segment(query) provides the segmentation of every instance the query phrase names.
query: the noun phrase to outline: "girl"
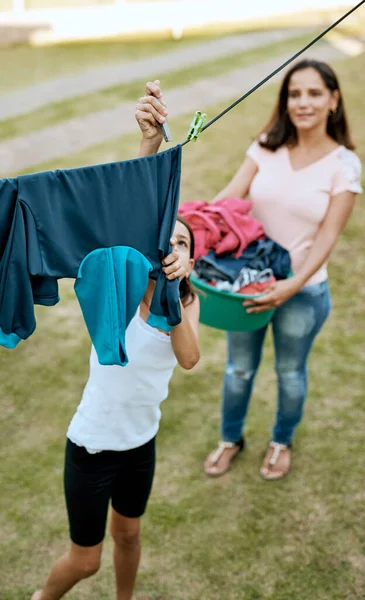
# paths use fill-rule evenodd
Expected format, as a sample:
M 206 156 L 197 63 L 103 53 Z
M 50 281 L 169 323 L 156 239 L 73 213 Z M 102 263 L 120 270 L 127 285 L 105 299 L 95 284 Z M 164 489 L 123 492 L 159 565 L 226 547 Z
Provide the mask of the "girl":
M 258 312 L 273 308 L 277 309 L 272 319 L 276 359 L 275 364 L 278 381 L 278 410 L 270 444 L 260 471 L 261 476 L 267 480 L 276 480 L 286 475 L 290 468 L 294 432 L 301 421 L 307 392 L 307 360 L 314 341 L 330 313 L 330 301 L 326 264 L 337 240 L 352 212 L 356 194 L 362 192 L 360 183 L 361 167 L 359 159 L 354 153 L 338 79 L 331 67 L 324 63 L 312 60 L 303 60 L 291 68 L 282 81 L 277 106 L 263 134 L 248 149 L 246 158 L 234 177 L 215 199 L 233 196 L 245 197 L 249 194 L 253 203 L 253 216 L 262 222 L 267 234 L 290 251 L 294 275 L 291 279 L 277 282 L 269 288 L 263 298 L 243 302 L 250 312 Z M 211 476 L 220 476 L 228 470 L 233 459 L 244 447 L 243 430 L 256 373 L 259 366 L 267 327 L 248 333 L 228 333 L 228 359 L 224 380 L 221 433 L 223 438 L 218 447 L 205 461 L 205 473 Z
M 90 373 L 81 402 L 68 428 L 64 476 L 65 492 L 70 529 L 71 544 L 69 550 L 55 563 L 43 588 L 33 594 L 32 600 L 58 600 L 79 581 L 96 573 L 99 568 L 107 517 L 109 500 L 111 500 L 111 533 L 114 539 L 114 558 L 117 594 L 117 600 L 131 600 L 140 556 L 140 519 L 145 510 L 152 486 L 155 464 L 155 439 L 161 415 L 159 405 L 167 396 L 169 382 L 177 362 L 185 369 L 191 369 L 199 360 L 198 324 L 199 320 L 199 301 L 189 281 L 189 276 L 194 264 L 194 239 L 190 227 L 182 218 L 178 217 L 171 243 L 173 250 L 163 261 L 163 269 L 168 279 L 179 278 L 182 321 L 168 335 L 149 326 L 147 320 L 155 283 L 150 279 L 144 298 L 126 333 L 129 361 L 126 367 L 100 365 L 93 347 L 90 358 Z M 162 139 L 161 130 L 154 116 L 155 112 L 151 104 L 146 103 L 142 111 L 137 107 L 136 116 L 143 134 L 140 155 L 145 156 L 157 152 Z M 162 96 L 157 81 L 147 93 Z M 160 112 L 166 112 L 164 104 L 160 104 Z

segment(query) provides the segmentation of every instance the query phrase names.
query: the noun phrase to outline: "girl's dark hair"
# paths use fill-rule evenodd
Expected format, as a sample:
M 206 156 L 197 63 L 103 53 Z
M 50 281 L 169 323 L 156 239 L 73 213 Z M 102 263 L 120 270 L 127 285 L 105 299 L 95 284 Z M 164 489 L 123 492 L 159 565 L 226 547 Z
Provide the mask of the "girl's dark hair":
M 264 129 L 259 144 L 263 147 L 273 151 L 284 145 L 293 145 L 297 140 L 297 134 L 296 129 L 290 120 L 287 112 L 288 90 L 290 79 L 295 72 L 309 68 L 315 69 L 321 77 L 325 85 L 330 92 L 339 91 L 339 100 L 337 108 L 332 114 L 329 114 L 327 122 L 327 132 L 329 136 L 341 145 L 343 145 L 347 148 L 353 150 L 354 148 L 349 129 L 345 112 L 344 104 L 338 80 L 336 75 L 332 68 L 326 63 L 314 60 L 305 59 L 295 64 L 286 74 L 282 83 L 277 104 L 270 120 Z
M 190 279 L 186 277 L 180 281 L 180 298 L 183 305 L 186 306 L 192 303 L 196 295 L 195 289 L 190 280 Z M 194 234 L 190 225 L 181 215 L 177 215 L 177 220 L 185 226 L 189 233 L 190 239 L 190 258 L 193 259 L 194 257 L 195 247 Z

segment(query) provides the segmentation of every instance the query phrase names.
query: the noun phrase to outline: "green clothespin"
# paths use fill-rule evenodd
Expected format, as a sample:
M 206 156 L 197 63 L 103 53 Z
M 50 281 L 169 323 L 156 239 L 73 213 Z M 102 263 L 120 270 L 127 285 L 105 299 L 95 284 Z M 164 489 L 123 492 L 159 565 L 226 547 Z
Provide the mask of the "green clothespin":
M 204 125 L 207 115 L 204 113 L 199 112 L 201 111 L 197 111 L 194 115 L 193 119 L 190 126 L 187 137 L 187 140 L 196 142 L 201 131 Z

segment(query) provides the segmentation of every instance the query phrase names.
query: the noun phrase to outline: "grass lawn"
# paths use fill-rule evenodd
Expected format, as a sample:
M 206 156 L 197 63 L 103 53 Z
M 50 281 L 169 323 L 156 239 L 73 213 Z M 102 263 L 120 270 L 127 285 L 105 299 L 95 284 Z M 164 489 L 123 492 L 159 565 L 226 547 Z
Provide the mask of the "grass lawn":
M 139 38 L 106 40 L 98 42 L 79 42 L 43 47 L 35 47 L 24 45 L 8 48 L 0 46 L 0 64 L 8 66 L 2 72 L 0 83 L 0 95 L 8 92 L 57 77 L 80 73 L 88 69 L 118 62 L 136 60 L 154 54 L 160 54 L 192 43 L 201 41 L 201 36 L 184 37 L 180 40 L 175 40 L 165 35 L 159 39 L 153 38 L 145 40 Z
M 363 4 L 359 9 L 348 18 L 339 25 L 339 29 L 342 33 L 355 36 L 364 39 L 365 13 L 365 7 Z
M 104 89 L 88 95 L 49 105 L 38 110 L 16 118 L 0 122 L 0 139 L 24 135 L 62 121 L 85 116 L 88 112 L 95 112 L 112 108 L 124 101 L 136 101 L 141 95 L 145 87 L 145 79 L 129 83 L 124 83 L 118 86 Z M 187 68 L 166 74 L 163 78 L 164 87 L 166 90 L 183 85 L 187 85 L 203 77 L 213 77 L 240 67 L 248 66 L 254 63 L 258 63 L 270 56 L 274 56 L 279 53 L 289 55 L 299 47 L 306 45 L 316 34 L 313 33 L 282 41 L 279 45 L 275 43 L 222 58 L 215 58 L 208 62 L 203 63 L 191 68 Z M 150 73 L 150 81 L 161 77 L 160 73 Z
M 143 528 L 143 554 L 135 599 L 167 600 L 364 600 L 365 592 L 364 389 L 364 322 L 365 264 L 364 243 L 365 211 L 362 197 L 334 253 L 330 267 L 333 313 L 314 349 L 310 367 L 310 391 L 305 418 L 295 439 L 293 472 L 283 482 L 265 483 L 257 475 L 275 411 L 275 382 L 272 344 L 269 338 L 254 394 L 246 432 L 249 446 L 228 475 L 214 481 L 203 476 L 202 461 L 219 439 L 220 388 L 224 368 L 225 346 L 224 333 L 202 327 L 202 362 L 188 374 L 178 369 L 172 381 L 170 397 L 162 407 L 163 417 L 158 440 L 158 467 L 153 491 Z M 61 303 L 55 308 L 37 308 L 38 326 L 34 335 L 14 351 L 0 350 L 0 414 L 3 422 L 0 452 L 1 517 L 0 600 L 24 600 L 44 581 L 52 562 L 67 548 L 67 525 L 62 488 L 62 466 L 66 427 L 78 403 L 87 375 L 90 344 L 70 282 L 62 281 L 60 287 Z M 203 134 L 198 143 L 184 147 L 182 199 L 210 199 L 227 181 L 238 166 L 250 141 L 265 123 L 274 103 L 277 85 L 262 89 Z M 365 165 L 363 56 L 340 62 L 337 67 L 360 157 Z M 136 155 L 140 136 L 136 134 L 89 150 L 46 167 L 64 167 L 129 158 Z M 69 593 L 70 600 L 107 600 L 114 596 L 110 537 L 107 537 L 102 571 Z M 188 128 L 185 117 L 169 123 L 175 139 L 183 139 Z M 223 108 L 221 104 L 212 109 L 210 117 Z

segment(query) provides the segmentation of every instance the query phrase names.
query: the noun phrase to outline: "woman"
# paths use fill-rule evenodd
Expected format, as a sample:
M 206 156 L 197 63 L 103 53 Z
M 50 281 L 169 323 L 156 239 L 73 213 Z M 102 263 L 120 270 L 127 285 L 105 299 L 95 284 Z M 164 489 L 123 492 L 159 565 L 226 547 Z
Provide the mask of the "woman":
M 265 480 L 276 480 L 285 476 L 290 468 L 294 433 L 301 420 L 307 392 L 307 360 L 315 338 L 324 324 L 330 312 L 330 297 L 327 279 L 326 263 L 340 234 L 351 214 L 357 193 L 361 193 L 360 179 L 361 167 L 358 157 L 354 154 L 342 96 L 337 78 L 331 67 L 324 63 L 311 60 L 303 60 L 292 67 L 282 82 L 277 105 L 270 121 L 259 138 L 248 149 L 246 159 L 228 185 L 214 199 L 235 196 L 245 197 L 248 193 L 253 203 L 253 216 L 261 221 L 268 235 L 290 251 L 294 275 L 291 279 L 277 282 L 269 287 L 264 296 L 244 303 L 250 313 L 276 308 L 272 321 L 278 383 L 278 410 L 270 444 L 259 473 Z M 255 377 L 261 358 L 266 328 L 248 333 L 228 333 L 228 359 L 224 380 L 222 415 L 222 440 L 215 451 L 210 454 L 203 465 L 208 476 L 220 476 L 228 470 L 232 461 L 245 446 L 243 431 Z
M 179 216 L 171 243 L 173 250 L 164 260 L 163 270 L 168 279 L 180 278 L 180 300 L 182 320 L 168 335 L 151 327 L 147 323 L 155 283 L 150 280 L 144 297 L 126 332 L 129 362 L 126 367 L 100 365 L 93 347 L 90 358 L 90 375 L 80 404 L 68 428 L 64 477 L 66 501 L 70 527 L 71 544 L 68 552 L 55 563 L 44 587 L 33 594 L 32 600 L 58 600 L 79 581 L 95 573 L 99 568 L 107 517 L 109 499 L 112 503 L 111 518 L 111 533 L 114 539 L 114 558 L 117 594 L 117 600 L 131 600 L 140 556 L 140 517 L 144 512 L 151 491 L 155 462 L 155 440 L 160 418 L 159 403 L 167 397 L 169 383 L 177 361 L 184 369 L 191 369 L 199 360 L 198 326 L 199 318 L 199 301 L 189 281 L 189 276 L 194 264 L 194 241 L 190 226 Z M 156 153 L 162 140 L 161 129 L 153 115 L 154 109 L 149 102 L 141 109 L 137 108 L 136 116 L 143 134 L 140 156 Z M 162 96 L 156 82 L 147 91 L 147 95 Z M 166 111 L 163 103 L 158 105 L 159 115 Z M 151 101 L 158 104 L 154 97 Z

